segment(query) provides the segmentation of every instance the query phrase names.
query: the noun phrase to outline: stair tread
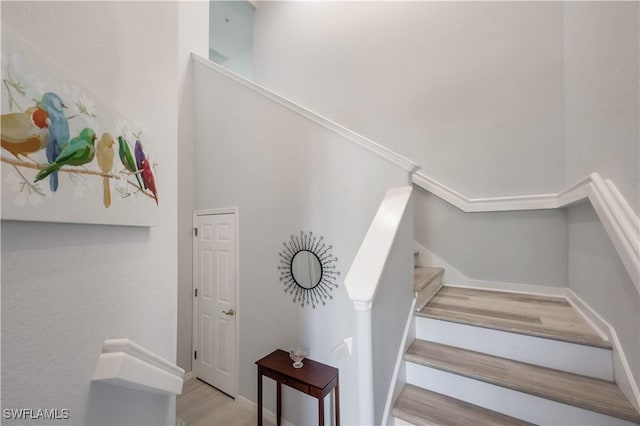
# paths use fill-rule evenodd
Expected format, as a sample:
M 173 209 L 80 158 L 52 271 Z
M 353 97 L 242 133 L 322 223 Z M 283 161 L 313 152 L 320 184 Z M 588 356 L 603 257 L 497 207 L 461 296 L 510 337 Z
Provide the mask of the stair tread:
M 436 425 L 459 426 L 492 425 L 501 426 L 511 425 L 518 426 L 532 425 L 530 423 L 459 400 L 406 383 L 395 404 L 392 412 L 394 416 L 414 425 L 419 426 Z
M 405 360 L 412 362 L 529 394 L 633 422 L 640 422 L 640 415 L 628 401 L 616 385 L 611 382 L 533 365 L 441 344 L 415 339 L 405 354 Z
M 428 285 L 434 281 L 437 277 L 443 274 L 444 270 L 443 268 L 431 267 L 414 267 L 414 291 L 419 291 L 423 289 Z
M 565 298 L 523 294 L 448 286 L 444 286 L 417 315 L 437 319 L 558 340 L 608 349 L 612 348 L 611 343 L 600 336 L 597 332 Z

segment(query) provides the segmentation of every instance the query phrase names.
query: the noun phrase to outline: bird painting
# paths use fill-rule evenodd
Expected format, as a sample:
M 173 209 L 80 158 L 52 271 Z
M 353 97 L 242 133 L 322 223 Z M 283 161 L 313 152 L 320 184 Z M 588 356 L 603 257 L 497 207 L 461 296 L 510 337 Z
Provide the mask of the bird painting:
M 143 185 L 140 178 L 138 169 L 130 150 L 129 145 L 125 138 L 122 136 L 118 136 L 119 150 L 119 156 L 122 163 L 126 170 L 130 172 L 135 174 L 136 179 L 139 185 L 140 189 L 142 189 Z
M 154 226 L 158 224 L 161 211 L 159 200 L 162 184 L 161 168 L 155 160 L 163 158 L 163 147 L 158 155 L 152 136 L 147 134 L 148 123 L 142 125 L 118 111 L 113 97 L 100 100 L 90 87 L 83 87 L 81 82 L 74 78 L 78 70 L 63 62 L 53 62 L 34 45 L 2 29 L 2 64 L 0 71 L 0 189 L 3 220 L 109 224 L 131 226 Z
M 147 159 L 142 147 L 140 140 L 136 140 L 135 151 L 136 164 L 139 170 L 142 170 L 142 181 L 145 189 L 149 189 L 152 193 L 157 205 L 158 205 L 157 189 L 156 189 L 154 176 L 152 170 L 149 160 Z
M 49 122 L 48 131 L 49 129 L 49 140 L 46 149 L 47 159 L 51 164 L 54 163 L 62 151 L 69 141 L 69 128 L 68 121 L 62 109 L 66 108 L 61 98 L 56 94 L 52 92 L 48 92 L 43 95 L 41 101 L 36 105 L 47 113 Z M 58 189 L 58 174 L 55 169 L 51 174 L 50 183 L 50 188 L 53 193 Z
M 34 153 L 46 147 L 49 141 L 49 120 L 46 111 L 36 106 L 28 108 L 25 112 L 3 114 L 1 117 L 1 146 L 12 154 L 18 159 L 20 155 L 29 158 L 28 154 Z
M 151 167 L 149 160 L 145 158 L 142 162 L 143 164 L 143 178 L 145 185 L 145 187 L 149 189 L 152 193 L 156 203 L 158 205 L 157 189 L 156 188 L 154 176 Z
M 143 170 L 143 163 L 146 157 L 142 148 L 142 144 L 141 144 L 140 140 L 136 140 L 134 151 L 137 169 L 139 170 Z M 147 188 L 146 182 L 144 178 L 144 173 L 143 176 L 142 182 L 144 186 L 144 189 L 148 189 Z
M 58 172 L 64 165 L 76 166 L 80 166 L 91 162 L 95 155 L 95 149 L 94 145 L 96 138 L 95 132 L 89 128 L 84 128 L 77 137 L 73 138 L 66 144 L 54 161 L 41 170 L 36 176 L 34 183 L 44 179 L 48 176 Z
M 112 135 L 105 132 L 97 143 L 96 152 L 96 156 L 99 168 L 105 174 L 109 174 L 113 168 L 114 160 L 114 153 L 113 146 L 115 145 L 115 141 Z M 111 204 L 110 178 L 104 175 L 103 180 L 103 203 L 106 208 L 109 208 Z

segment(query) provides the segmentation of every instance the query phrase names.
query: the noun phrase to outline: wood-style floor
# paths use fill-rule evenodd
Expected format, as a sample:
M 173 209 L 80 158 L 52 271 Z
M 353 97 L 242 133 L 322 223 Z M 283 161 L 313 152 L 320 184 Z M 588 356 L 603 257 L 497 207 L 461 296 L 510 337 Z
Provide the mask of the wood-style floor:
M 530 295 L 448 286 L 444 286 L 418 314 L 426 317 L 531 335 L 610 349 L 611 345 L 609 341 L 603 339 L 565 298 Z
M 192 378 L 184 381 L 183 393 L 176 398 L 176 416 L 190 426 L 255 426 L 257 419 L 256 411 L 241 405 L 232 398 L 203 382 Z M 274 425 L 265 420 L 263 424 L 271 426 Z
M 546 368 L 450 346 L 416 339 L 405 353 L 405 360 L 412 362 L 533 395 L 586 409 L 633 422 L 640 422 L 640 416 L 614 383 L 588 377 Z
M 420 426 L 444 425 L 451 426 L 476 426 L 480 425 L 503 426 L 534 426 L 527 422 L 494 412 L 478 406 L 408 384 L 407 383 L 401 392 L 393 410 L 393 415 L 413 425 Z

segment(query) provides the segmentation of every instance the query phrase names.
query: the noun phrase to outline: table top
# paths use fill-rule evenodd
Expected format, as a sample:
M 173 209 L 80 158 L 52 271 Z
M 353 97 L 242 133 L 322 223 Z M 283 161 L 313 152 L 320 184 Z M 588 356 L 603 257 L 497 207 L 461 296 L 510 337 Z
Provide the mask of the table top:
M 332 380 L 338 376 L 338 369 L 316 361 L 306 358 L 303 361 L 303 367 L 299 368 L 294 368 L 289 353 L 282 350 L 276 350 L 270 354 L 255 362 L 257 365 L 268 368 L 297 380 L 321 389 L 324 389 Z

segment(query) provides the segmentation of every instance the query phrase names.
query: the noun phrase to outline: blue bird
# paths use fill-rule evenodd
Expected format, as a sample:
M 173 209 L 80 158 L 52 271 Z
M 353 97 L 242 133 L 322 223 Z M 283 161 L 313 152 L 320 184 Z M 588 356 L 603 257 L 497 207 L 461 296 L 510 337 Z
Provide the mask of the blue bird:
M 67 144 L 70 138 L 68 120 L 63 111 L 63 108 L 66 108 L 61 98 L 56 94 L 52 92 L 48 92 L 43 95 L 42 100 L 36 105 L 41 109 L 45 110 L 48 115 L 49 123 L 49 142 L 46 148 L 46 153 L 49 163 L 54 163 L 63 149 Z M 58 172 L 54 171 L 50 176 L 50 188 L 53 193 L 58 189 Z

